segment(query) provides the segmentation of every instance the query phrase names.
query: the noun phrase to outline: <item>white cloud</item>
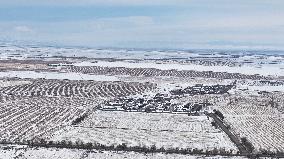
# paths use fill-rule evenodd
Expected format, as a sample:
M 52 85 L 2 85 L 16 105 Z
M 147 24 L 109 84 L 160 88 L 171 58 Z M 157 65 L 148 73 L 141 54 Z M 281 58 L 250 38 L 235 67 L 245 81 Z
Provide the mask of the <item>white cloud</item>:
M 34 32 L 32 29 L 27 26 L 15 26 L 14 29 L 15 31 L 23 33 L 30 33 Z
M 208 0 L 25 0 L 25 4 L 22 0 L 14 0 L 8 1 L 0 0 L 0 6 L 10 5 L 15 6 L 27 5 L 28 6 L 46 5 L 55 6 L 64 6 L 62 9 L 66 9 L 65 6 L 89 5 L 122 5 L 126 8 L 136 5 L 174 5 L 175 11 L 162 13 L 158 9 L 156 14 L 142 14 L 131 13 L 126 9 L 124 17 L 110 16 L 95 17 L 91 19 L 82 19 L 55 21 L 39 21 L 35 20 L 27 21 L 0 21 L 0 36 L 6 35 L 8 37 L 19 39 L 30 39 L 34 40 L 63 43 L 73 45 L 108 46 L 140 46 L 157 47 L 158 45 L 166 47 L 172 46 L 177 47 L 196 43 L 201 45 L 212 44 L 209 42 L 220 41 L 217 45 L 234 44 L 239 44 L 264 45 L 265 43 L 277 46 L 284 45 L 284 19 L 283 21 L 284 13 L 281 9 L 281 1 L 273 0 L 269 1 L 263 0 L 257 3 L 256 0 L 248 1 L 241 0 L 232 2 L 223 0 L 218 0 L 214 1 Z M 176 5 L 184 5 L 194 4 L 186 10 Z M 24 33 L 29 33 L 30 36 L 23 36 Z M 120 11 L 123 12 L 123 6 Z
M 154 19 L 152 17 L 146 16 L 129 16 L 125 17 L 119 17 L 105 18 L 101 18 L 90 22 L 94 24 L 102 25 L 106 28 L 119 28 L 142 27 L 146 27 L 150 25 L 154 25 L 155 23 Z
M 98 46 L 139 47 L 186 47 L 190 48 L 195 44 L 199 46 L 214 45 L 222 46 L 226 44 L 247 44 L 252 46 L 256 45 L 261 46 L 267 43 L 272 46 L 279 46 L 284 44 L 283 38 L 284 28 L 277 30 L 269 27 L 271 26 L 265 24 L 267 23 L 275 21 L 273 26 L 283 24 L 280 22 L 276 22 L 278 18 L 274 19 L 269 19 L 269 16 L 261 18 L 265 21 L 264 22 L 258 21 L 252 17 L 247 17 L 236 18 L 229 21 L 225 18 L 214 21 L 214 19 L 210 20 L 207 19 L 202 21 L 190 19 L 190 22 L 183 19 L 175 21 L 156 21 L 156 18 L 145 16 L 129 16 L 123 17 L 102 18 L 90 20 L 78 21 L 69 21 L 32 23 L 26 22 L 9 24 L 5 23 L 2 23 L 2 28 L 7 29 L 5 32 L 8 36 L 18 40 L 30 40 L 45 42 L 52 42 L 69 45 Z M 23 36 L 23 33 L 37 33 L 35 34 L 28 34 L 31 36 Z M 215 45 L 214 41 L 221 41 Z M 229 23 L 224 23 L 225 20 Z

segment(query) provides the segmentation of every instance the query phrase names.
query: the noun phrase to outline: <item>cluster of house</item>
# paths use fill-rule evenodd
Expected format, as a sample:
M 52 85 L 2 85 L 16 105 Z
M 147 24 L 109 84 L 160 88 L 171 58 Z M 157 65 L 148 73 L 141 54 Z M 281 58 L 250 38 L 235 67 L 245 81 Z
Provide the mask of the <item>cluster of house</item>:
M 264 80 L 260 80 L 259 82 L 260 84 L 264 84 L 272 86 L 283 86 L 284 85 L 284 81 L 278 81 Z
M 199 115 L 203 113 L 208 111 L 209 107 L 211 104 L 206 101 L 202 102 L 190 102 L 186 103 L 178 102 L 181 97 L 188 95 L 192 95 L 215 94 L 222 94 L 226 93 L 235 86 L 235 81 L 233 84 L 227 85 L 215 85 L 207 86 L 200 84 L 198 84 L 181 89 L 172 90 L 168 93 L 163 94 L 158 92 L 155 96 L 151 97 L 146 95 L 137 97 L 123 97 L 117 98 L 113 100 L 107 101 L 99 106 L 99 109 L 106 111 L 117 111 L 152 112 L 176 113 L 187 113 L 190 115 Z
M 158 93 L 153 97 L 145 97 L 147 96 L 134 98 L 135 97 L 126 97 L 118 98 L 114 100 L 105 102 L 99 106 L 99 109 L 106 111 L 123 111 L 138 112 L 136 111 L 143 112 L 148 112 L 167 113 L 187 113 L 193 115 L 198 115 L 203 113 L 211 104 L 207 102 L 197 103 L 196 102 L 183 104 L 183 103 L 172 102 L 173 99 L 174 101 L 177 97 L 176 96 L 172 96 L 169 94 L 164 94 Z

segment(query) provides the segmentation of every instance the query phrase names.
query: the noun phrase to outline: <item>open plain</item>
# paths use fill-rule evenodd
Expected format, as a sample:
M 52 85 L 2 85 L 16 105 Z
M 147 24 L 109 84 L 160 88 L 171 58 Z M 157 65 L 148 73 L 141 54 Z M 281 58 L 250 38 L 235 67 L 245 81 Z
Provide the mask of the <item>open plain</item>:
M 1 146 L 0 156 L 7 158 L 27 158 L 51 158 L 107 158 L 204 158 L 208 157 L 229 158 L 264 157 L 284 157 L 284 55 L 265 52 L 260 54 L 253 52 L 213 52 L 209 50 L 197 51 L 153 51 L 77 48 L 33 47 L 26 46 L 0 45 L 0 138 Z

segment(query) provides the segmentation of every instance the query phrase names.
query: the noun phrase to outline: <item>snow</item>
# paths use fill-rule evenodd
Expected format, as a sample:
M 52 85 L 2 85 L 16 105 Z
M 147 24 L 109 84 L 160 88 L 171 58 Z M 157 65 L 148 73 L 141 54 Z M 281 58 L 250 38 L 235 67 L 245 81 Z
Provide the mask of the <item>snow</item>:
M 60 131 L 56 132 L 51 140 L 59 141 L 63 140 L 76 142 L 75 141 L 80 140 L 86 142 L 94 142 L 109 145 L 116 145 L 124 143 L 131 146 L 142 146 L 144 145 L 148 147 L 154 145 L 158 148 L 164 147 L 165 148 L 177 147 L 182 148 L 194 148 L 211 150 L 215 148 L 224 148 L 227 150 L 233 149 L 235 153 L 237 150 L 234 145 L 226 135 L 226 134 L 211 126 L 211 123 L 206 116 L 201 116 L 195 117 L 184 114 L 167 114 L 153 113 L 131 112 L 122 112 L 100 111 L 97 110 L 81 124 L 76 126 L 77 127 L 70 126 Z
M 32 82 L 28 81 L 14 80 L 0 80 L 0 88 L 3 87 L 13 86 L 25 84 L 29 84 Z
M 114 76 L 98 75 L 83 74 L 79 73 L 75 73 L 69 72 L 71 73 L 53 72 L 44 72 L 26 71 L 10 71 L 6 72 L 0 72 L 0 77 L 11 77 L 26 78 L 30 78 L 34 79 L 38 78 L 53 79 L 60 79 L 79 80 L 86 80 L 103 81 L 119 81 L 119 79 L 118 78 Z
M 221 104 L 217 104 L 220 111 L 224 114 L 225 118 L 225 122 L 230 124 L 232 129 L 233 133 L 241 137 L 245 137 L 252 143 L 255 148 L 255 151 L 259 151 L 262 149 L 270 150 L 275 152 L 278 151 L 283 152 L 284 148 L 283 146 L 284 140 L 283 131 L 284 133 L 284 119 L 283 112 L 280 112 L 280 110 L 283 105 L 279 103 L 278 107 L 270 105 L 271 97 L 263 95 L 256 96 L 244 95 L 241 96 L 237 95 L 232 95 L 231 97 L 227 98 L 227 102 L 223 101 Z M 275 98 L 274 101 L 278 101 L 283 100 L 283 94 L 279 99 Z
M 107 49 L 79 48 L 47 47 L 38 47 L 34 48 L 27 46 L 14 46 L 8 45 L 4 47 L 0 47 L 0 52 L 2 60 L 3 59 L 13 58 L 14 59 L 23 59 L 29 57 L 50 57 L 55 56 L 78 57 L 101 58 L 110 58 L 123 59 L 144 58 L 149 59 L 154 58 L 161 59 L 159 58 L 179 57 L 183 57 L 185 58 L 189 56 L 198 56 L 198 54 L 185 51 L 161 51 L 151 50 L 153 51 L 145 50 L 139 50 L 117 49 Z
M 64 60 L 71 62 L 76 66 L 124 67 L 129 68 L 154 68 L 164 70 L 187 70 L 238 73 L 251 75 L 258 74 L 266 76 L 278 76 L 279 81 L 284 74 L 284 56 L 276 55 L 259 55 L 234 52 L 241 57 L 233 57 L 231 52 L 205 52 L 173 51 L 160 51 L 115 49 L 67 48 L 45 47 L 28 47 L 8 46 L 0 48 L 0 59 L 6 60 L 11 59 L 29 60 L 28 64 L 3 61 L 1 62 L 0 83 L 0 87 L 7 87 L 19 95 L 25 90 L 32 91 L 40 91 L 43 86 L 41 82 L 38 89 L 27 90 L 28 87 L 8 87 L 13 86 L 28 84 L 33 82 L 26 79 L 6 80 L 10 77 L 29 78 L 63 79 L 76 80 L 113 81 L 132 81 L 156 83 L 159 89 L 143 94 L 138 94 L 135 96 L 152 95 L 159 92 L 168 92 L 173 89 L 182 88 L 199 83 L 206 85 L 223 84 L 233 83 L 234 79 L 229 80 L 205 78 L 198 78 L 192 79 L 173 77 L 145 77 L 141 76 L 135 77 L 118 75 L 114 76 L 87 74 L 62 71 L 65 66 L 51 67 L 46 64 L 36 64 L 32 60 L 37 59 L 49 61 Z M 195 117 L 179 114 L 160 114 L 136 112 L 112 112 L 92 111 L 91 115 L 81 123 L 75 126 L 68 126 L 52 135 L 55 130 L 47 133 L 47 138 L 59 141 L 63 140 L 94 142 L 110 145 L 117 145 L 123 143 L 132 146 L 153 146 L 171 148 L 177 147 L 182 148 L 186 147 L 211 150 L 217 148 L 233 149 L 236 153 L 236 148 L 224 132 L 211 126 L 211 121 L 204 116 Z M 283 151 L 283 103 L 278 102 L 283 99 L 283 94 L 279 94 L 277 108 L 269 106 L 268 99 L 264 100 L 258 91 L 266 91 L 270 92 L 277 91 L 284 92 L 284 85 L 259 84 L 259 81 L 249 80 L 242 82 L 238 79 L 236 88 L 230 91 L 230 94 L 222 95 L 205 95 L 187 96 L 173 100 L 173 103 L 182 103 L 198 101 L 202 102 L 206 100 L 213 104 L 212 109 L 216 107 L 224 113 L 226 122 L 230 123 L 235 134 L 247 137 L 257 149 L 263 148 Z M 147 154 L 128 152 L 95 151 L 91 152 L 83 150 L 66 149 L 14 147 L 8 150 L 0 147 L 0 158 L 75 158 L 181 158 L 194 158 L 198 156 L 173 155 L 160 153 L 154 154 Z M 18 128 L 14 125 L 23 126 L 11 120 L 18 117 L 14 113 L 33 105 L 59 107 L 74 106 L 80 108 L 85 108 L 81 102 L 77 103 L 68 98 L 60 97 L 61 101 L 55 98 L 27 98 L 21 97 L 22 101 L 12 100 L 7 96 L 2 100 L 10 101 L 2 104 L 3 110 L 7 110 L 8 115 L 4 117 L 12 121 L 4 127 L 8 134 L 12 133 L 6 128 Z M 36 123 L 28 119 L 29 113 L 21 120 L 29 120 L 22 124 L 32 123 L 30 127 L 35 129 Z M 93 110 L 98 103 L 94 97 L 90 104 L 85 107 Z M 243 99 L 248 100 L 234 105 L 226 104 Z M 45 113 L 45 109 L 39 109 L 33 112 Z M 60 119 L 65 118 L 66 113 L 61 111 Z M 91 58 L 104 58 L 105 61 Z M 197 60 L 192 63 L 186 60 Z M 54 88 L 48 84 L 46 88 Z M 47 117 L 52 115 L 46 111 Z M 75 114 L 72 109 L 69 114 Z M 122 88 L 121 92 L 129 88 Z M 83 97 L 80 101 L 87 101 Z M 10 102 L 15 105 L 6 105 Z M 84 56 L 88 58 L 75 58 Z M 109 57 L 113 62 L 107 61 Z M 248 103 L 254 101 L 259 103 Z M 32 135 L 33 131 L 27 134 Z M 102 88 L 103 91 L 108 87 Z M 17 130 L 20 134 L 21 129 Z M 46 119 L 42 118 L 38 121 Z M 17 108 L 16 105 L 22 109 Z
M 246 85 L 242 85 L 237 87 L 239 88 L 237 89 L 247 89 L 251 91 L 268 91 L 266 92 L 280 91 L 284 92 L 284 85 L 276 86 L 252 86 Z
M 279 67 L 265 66 L 261 68 L 249 66 L 232 67 L 226 66 L 209 66 L 190 64 L 159 64 L 155 63 L 139 62 L 134 63 L 118 61 L 114 62 L 102 61 L 98 61 L 97 63 L 93 63 L 86 61 L 82 62 L 73 64 L 76 66 L 91 66 L 112 67 L 116 67 L 137 68 L 154 68 L 164 70 L 169 70 L 173 69 L 182 70 L 186 70 L 205 71 L 222 72 L 235 73 L 239 73 L 251 75 L 258 74 L 266 76 L 270 75 L 275 76 L 284 75 L 284 69 L 280 69 Z
M 74 57 L 102 58 L 125 59 L 141 59 L 139 60 L 151 59 L 150 61 L 154 59 L 177 59 L 185 60 L 189 59 L 206 60 L 216 61 L 216 60 L 236 62 L 237 66 L 233 67 L 225 66 L 208 66 L 192 64 L 177 64 L 179 63 L 171 64 L 162 64 L 142 62 L 140 63 L 116 62 L 112 62 L 100 61 L 96 63 L 85 62 L 74 64 L 78 66 L 102 66 L 113 67 L 148 68 L 169 69 L 186 70 L 207 71 L 226 72 L 233 73 L 254 74 L 278 76 L 284 76 L 284 66 L 284 58 L 276 54 L 272 56 L 270 51 L 269 53 L 258 51 L 263 54 L 256 55 L 257 53 L 252 54 L 243 52 L 234 52 L 216 51 L 214 52 L 206 50 L 202 51 L 198 50 L 192 51 L 174 50 L 170 51 L 162 50 L 164 51 L 156 50 L 139 50 L 131 49 L 133 50 L 121 49 L 103 49 L 81 48 L 38 47 L 18 46 L 12 46 L 8 45 L 0 48 L 0 55 L 1 59 L 11 59 L 42 58 Z M 237 58 L 233 58 L 232 54 L 241 55 Z M 276 61 L 276 64 L 270 64 L 270 63 Z M 245 63 L 249 61 L 253 63 Z M 226 54 L 219 54 L 224 52 Z

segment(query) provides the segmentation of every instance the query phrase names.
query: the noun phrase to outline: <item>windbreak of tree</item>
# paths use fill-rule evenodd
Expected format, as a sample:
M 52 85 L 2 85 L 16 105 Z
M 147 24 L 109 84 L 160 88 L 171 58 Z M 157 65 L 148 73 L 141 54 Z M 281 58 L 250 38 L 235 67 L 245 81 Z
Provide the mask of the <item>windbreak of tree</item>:
M 155 144 L 149 147 L 145 146 L 130 146 L 125 143 L 120 144 L 116 145 L 106 145 L 98 143 L 90 143 L 92 142 L 85 143 L 82 141 L 77 141 L 75 142 L 63 140 L 61 141 L 47 141 L 43 139 L 39 139 L 37 140 L 18 141 L 16 144 L 25 145 L 27 145 L 31 147 L 35 147 L 56 148 L 60 148 L 79 149 L 83 149 L 90 150 L 94 149 L 101 150 L 122 151 L 130 151 L 144 153 L 159 153 L 180 154 L 189 154 L 194 155 L 198 154 L 203 155 L 218 155 L 229 156 L 234 155 L 233 150 L 225 150 L 224 148 L 220 149 L 215 148 L 212 150 L 208 150 L 193 148 L 165 148 L 163 147 L 157 148 Z M 15 144 L 14 142 L 11 142 L 7 140 L 3 140 L 2 139 L 1 144 Z
M 193 148 L 166 148 L 162 147 L 158 148 L 154 145 L 149 147 L 145 146 L 130 146 L 125 143 L 120 144 L 116 145 L 106 145 L 98 143 L 93 143 L 89 142 L 85 143 L 82 141 L 77 141 L 75 142 L 63 140 L 61 141 L 47 141 L 44 139 L 30 140 L 22 141 L 18 141 L 17 143 L 9 141 L 4 139 L 0 141 L 0 144 L 11 144 L 28 145 L 29 147 L 33 147 L 56 148 L 60 148 L 79 149 L 90 150 L 95 149 L 95 150 L 118 151 L 130 151 L 144 153 L 163 153 L 172 154 L 195 155 L 200 155 L 213 156 L 217 155 L 226 156 L 246 156 L 250 158 L 253 157 L 273 157 L 284 156 L 284 152 L 273 152 L 269 150 L 261 149 L 259 153 L 251 153 L 254 149 L 252 145 L 252 147 L 248 146 L 249 144 L 248 140 L 242 137 L 242 141 L 246 146 L 251 148 L 251 152 L 247 154 L 241 154 L 240 152 L 234 153 L 233 150 L 226 150 L 223 148 L 215 148 L 212 150 L 208 150 Z

